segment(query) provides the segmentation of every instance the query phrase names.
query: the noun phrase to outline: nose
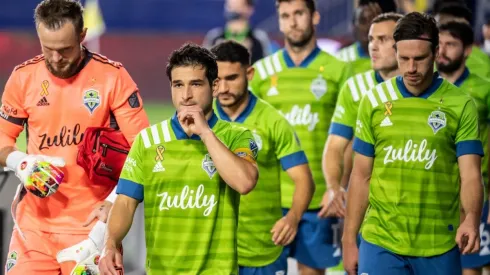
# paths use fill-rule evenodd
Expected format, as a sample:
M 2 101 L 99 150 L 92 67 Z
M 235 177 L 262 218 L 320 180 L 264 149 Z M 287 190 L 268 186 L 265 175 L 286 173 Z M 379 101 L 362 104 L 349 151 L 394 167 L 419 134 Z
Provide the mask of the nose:
M 410 73 L 413 73 L 417 72 L 417 68 L 415 60 L 411 59 L 409 62 L 409 68 L 408 68 Z
M 63 57 L 62 57 L 61 53 L 60 55 L 57 51 L 54 51 L 51 58 L 53 62 L 57 63 L 61 61 Z
M 193 98 L 193 94 L 191 88 L 191 86 L 187 86 L 184 90 L 182 94 L 182 98 L 185 102 L 186 101 Z
M 219 91 L 217 92 L 221 93 L 225 93 L 229 91 L 229 85 L 228 85 L 226 80 L 222 79 L 220 79 L 219 82 Z

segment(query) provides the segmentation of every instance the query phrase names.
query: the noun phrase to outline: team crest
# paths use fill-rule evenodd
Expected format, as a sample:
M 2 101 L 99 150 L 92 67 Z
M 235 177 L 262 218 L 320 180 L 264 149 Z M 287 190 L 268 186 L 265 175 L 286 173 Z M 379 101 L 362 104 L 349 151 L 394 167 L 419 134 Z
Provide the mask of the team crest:
M 263 143 L 261 137 L 257 133 L 255 129 L 252 133 L 256 144 L 258 148 L 258 150 L 259 152 L 262 148 Z
M 85 106 L 90 112 L 92 115 L 94 111 L 100 104 L 100 96 L 98 91 L 93 89 L 91 89 L 84 92 L 83 102 Z
M 252 139 L 250 139 L 249 144 L 250 149 L 255 160 L 256 159 L 257 159 L 259 148 L 259 147 L 256 142 Z
M 8 273 L 15 265 L 17 263 L 18 255 L 16 251 L 12 251 L 8 256 L 6 263 L 6 273 Z
M 327 82 L 320 73 L 317 78 L 313 80 L 310 87 L 311 91 L 318 101 L 323 95 L 325 95 L 326 94 L 328 89 L 327 86 Z
M 214 164 L 214 163 L 209 155 L 210 154 L 206 154 L 202 162 L 202 166 L 203 170 L 207 173 L 210 179 L 212 179 L 217 170 Z
M 428 124 L 432 129 L 434 133 L 435 134 L 441 129 L 445 127 L 446 125 L 446 117 L 444 112 L 440 111 L 433 111 L 430 115 L 428 119 Z

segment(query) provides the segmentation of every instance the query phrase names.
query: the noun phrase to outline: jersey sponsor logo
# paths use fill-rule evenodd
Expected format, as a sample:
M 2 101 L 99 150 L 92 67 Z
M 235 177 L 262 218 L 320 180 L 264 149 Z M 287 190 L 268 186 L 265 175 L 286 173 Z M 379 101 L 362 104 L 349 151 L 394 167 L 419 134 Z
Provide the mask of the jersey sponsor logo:
M 316 98 L 318 100 L 326 94 L 328 90 L 327 82 L 326 81 L 320 73 L 318 76 L 318 77 L 313 80 L 310 86 L 310 89 L 313 94 Z
M 383 127 L 392 126 L 393 124 L 387 115 L 382 121 L 380 125 L 380 127 Z
M 94 89 L 91 89 L 84 92 L 83 101 L 84 106 L 89 110 L 90 114 L 93 114 L 94 110 L 100 105 L 101 100 L 98 91 Z
M 444 112 L 440 111 L 434 111 L 429 115 L 428 120 L 428 124 L 432 129 L 434 133 L 435 134 L 441 129 L 445 127 L 446 125 L 446 117 Z
M 306 104 L 303 109 L 297 105 L 294 105 L 291 110 L 287 113 L 280 112 L 288 121 L 292 126 L 307 126 L 309 131 L 313 131 L 319 122 L 319 114 L 316 112 L 311 112 L 311 104 Z
M 402 161 L 407 163 L 412 162 L 420 162 L 425 163 L 425 169 L 427 170 L 431 169 L 434 163 L 437 158 L 437 153 L 436 149 L 431 150 L 427 148 L 428 143 L 426 139 L 425 139 L 419 144 L 414 143 L 411 139 L 407 141 L 404 148 L 393 148 L 393 146 L 388 146 L 383 148 L 386 152 L 384 160 L 384 164 L 392 163 L 396 161 Z
M 206 154 L 202 162 L 202 168 L 208 175 L 211 180 L 217 171 L 217 170 L 209 154 Z
M 39 146 L 39 150 L 48 149 L 54 146 L 60 147 L 64 147 L 73 145 L 77 145 L 81 143 L 83 139 L 83 133 L 80 133 L 80 124 L 76 124 L 73 129 L 69 129 L 65 126 L 62 127 L 59 134 L 49 137 L 48 134 L 44 134 L 37 136 L 42 139 Z
M 17 115 L 17 109 L 9 106 L 3 103 L 0 109 L 0 117 L 4 118 L 7 121 L 10 116 L 11 115 Z
M 128 156 L 126 159 L 125 164 L 124 162 L 123 170 L 125 170 L 131 173 L 132 173 L 134 168 L 135 168 L 137 164 L 136 160 Z
M 46 97 L 43 97 L 38 101 L 37 106 L 48 106 L 51 104 L 48 101 Z
M 11 251 L 13 252 L 10 252 L 7 258 L 6 265 L 6 273 L 7 273 L 16 265 L 18 258 L 18 253 L 15 251 Z
M 184 186 L 180 194 L 171 195 L 167 192 L 163 192 L 157 195 L 157 197 L 161 197 L 159 208 L 160 211 L 169 210 L 173 208 L 179 208 L 183 210 L 188 209 L 200 209 L 204 208 L 203 215 L 208 217 L 213 210 L 217 203 L 215 200 L 215 195 L 213 194 L 209 196 L 204 194 L 205 189 L 203 184 L 200 184 L 196 190 L 191 190 L 188 185 Z

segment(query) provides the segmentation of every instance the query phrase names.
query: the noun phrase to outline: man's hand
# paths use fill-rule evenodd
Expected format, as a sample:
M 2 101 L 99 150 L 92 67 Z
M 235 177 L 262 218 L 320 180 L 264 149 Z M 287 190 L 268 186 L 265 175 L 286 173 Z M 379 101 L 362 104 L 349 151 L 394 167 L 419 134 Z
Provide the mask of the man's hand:
M 116 245 L 112 244 L 108 244 L 104 249 L 101 256 L 99 264 L 100 275 L 117 275 L 122 274 L 119 270 L 123 268 L 122 253 L 118 250 Z
M 190 106 L 184 106 L 180 107 L 177 116 L 180 122 L 184 129 L 187 129 L 193 134 L 200 136 L 207 133 L 211 131 L 204 115 L 203 111 L 200 107 L 196 105 Z
M 288 214 L 276 222 L 271 231 L 272 235 L 273 233 L 272 240 L 275 245 L 280 245 L 285 246 L 291 243 L 294 239 L 297 233 L 298 224 L 300 219 L 296 217 L 289 211 Z
M 463 255 L 475 253 L 479 251 L 480 247 L 479 222 L 480 221 L 479 217 L 473 217 L 475 215 L 467 214 L 464 220 L 460 225 L 457 231 L 456 237 L 456 241 L 460 250 Z
M 87 219 L 83 225 L 85 227 L 89 226 L 96 218 L 101 221 L 105 223 L 106 223 L 110 211 L 112 206 L 112 203 L 108 201 L 104 201 L 103 203 L 98 204 L 95 208 L 89 215 Z
M 322 207 L 317 216 L 321 218 L 332 217 L 337 217 L 342 218 L 345 216 L 345 212 L 346 192 L 341 186 L 337 188 L 329 188 L 324 194 L 321 204 Z
M 357 275 L 358 265 L 358 249 L 357 244 L 355 240 L 350 240 L 352 241 L 343 241 L 343 245 L 342 250 L 343 254 L 342 257 L 344 269 L 345 269 L 348 275 Z

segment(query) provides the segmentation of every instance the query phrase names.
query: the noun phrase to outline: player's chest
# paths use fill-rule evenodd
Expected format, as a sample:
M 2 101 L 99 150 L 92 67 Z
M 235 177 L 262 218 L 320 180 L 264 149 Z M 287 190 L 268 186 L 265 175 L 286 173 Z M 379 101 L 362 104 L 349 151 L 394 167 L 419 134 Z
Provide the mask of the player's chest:
M 400 100 L 387 102 L 375 109 L 372 115 L 372 126 L 374 130 L 374 136 L 378 141 L 393 140 L 394 136 L 405 137 L 398 142 L 405 142 L 416 139 L 425 140 L 444 140 L 450 143 L 454 142 L 455 135 L 459 119 L 457 114 L 450 108 L 442 104 L 421 99 L 402 99 Z
M 89 78 L 87 79 L 78 79 L 70 84 L 59 85 L 55 82 L 47 80 L 40 81 L 37 85 L 31 85 L 26 92 L 25 108 L 29 116 L 29 124 L 44 123 L 48 121 L 55 125 L 62 125 L 70 128 L 76 126 L 70 124 L 80 124 L 82 127 L 86 125 L 100 125 L 101 122 L 106 120 L 109 114 L 110 107 L 108 95 L 111 93 L 107 90 L 111 83 L 98 83 L 96 78 Z

